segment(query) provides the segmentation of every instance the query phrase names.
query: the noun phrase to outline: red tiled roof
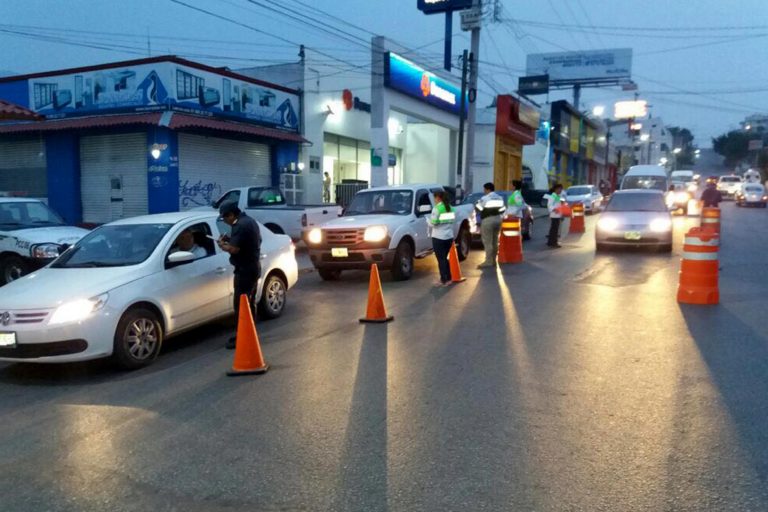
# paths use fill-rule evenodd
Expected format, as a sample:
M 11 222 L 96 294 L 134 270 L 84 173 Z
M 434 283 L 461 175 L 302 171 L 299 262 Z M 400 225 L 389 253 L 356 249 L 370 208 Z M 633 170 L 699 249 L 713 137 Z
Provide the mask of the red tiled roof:
M 44 119 L 44 117 L 26 108 L 6 101 L 0 100 L 0 120 L 21 120 L 38 121 Z
M 163 112 L 153 113 L 110 115 L 48 120 L 37 123 L 30 123 L 0 124 L 0 134 L 7 133 L 22 133 L 101 128 L 135 125 L 159 125 Z M 180 130 L 194 128 L 244 134 L 301 143 L 306 141 L 300 134 L 250 124 L 183 114 L 174 112 L 170 118 L 169 128 L 173 130 Z

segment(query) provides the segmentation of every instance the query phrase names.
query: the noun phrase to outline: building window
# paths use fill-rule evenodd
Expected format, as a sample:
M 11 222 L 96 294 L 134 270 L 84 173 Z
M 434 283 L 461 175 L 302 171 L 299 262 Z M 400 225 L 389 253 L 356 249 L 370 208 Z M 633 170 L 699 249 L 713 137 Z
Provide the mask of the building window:
M 34 97 L 35 109 L 40 109 L 52 104 L 54 92 L 59 88 L 57 84 L 34 83 Z
M 177 77 L 177 99 L 190 99 L 198 97 L 200 88 L 205 85 L 205 80 L 202 78 L 180 70 L 177 70 L 176 79 Z

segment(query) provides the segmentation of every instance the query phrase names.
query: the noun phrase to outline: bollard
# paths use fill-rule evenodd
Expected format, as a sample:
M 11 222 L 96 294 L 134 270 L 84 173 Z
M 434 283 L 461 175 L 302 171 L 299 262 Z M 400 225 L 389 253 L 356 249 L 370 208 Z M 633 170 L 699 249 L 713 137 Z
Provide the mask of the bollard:
M 569 230 L 569 234 L 580 233 L 585 233 L 585 214 L 584 205 L 581 203 L 575 203 L 572 207 L 572 213 L 570 221 Z
M 518 263 L 523 262 L 521 221 L 519 217 L 508 215 L 503 219 L 500 233 L 498 259 L 499 264 L 508 263 Z

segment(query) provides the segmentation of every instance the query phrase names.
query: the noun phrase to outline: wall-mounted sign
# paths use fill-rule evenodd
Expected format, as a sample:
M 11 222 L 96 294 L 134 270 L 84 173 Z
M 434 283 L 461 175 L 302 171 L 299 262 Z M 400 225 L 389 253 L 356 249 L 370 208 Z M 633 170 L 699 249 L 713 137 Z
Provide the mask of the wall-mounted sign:
M 461 87 L 443 79 L 408 60 L 396 54 L 389 52 L 385 56 L 385 86 L 459 116 L 461 105 Z M 465 110 L 468 105 L 470 101 L 465 101 Z
M 496 101 L 496 134 L 500 136 L 510 138 L 521 144 L 528 145 L 535 143 L 536 131 L 539 127 L 540 113 L 528 105 L 522 104 L 517 99 L 510 95 L 498 95 Z
M 417 0 L 417 8 L 425 14 L 432 14 L 465 9 L 472 7 L 473 4 L 473 0 Z
M 593 80 L 614 80 L 631 77 L 632 57 L 632 49 L 607 49 L 609 50 L 580 51 L 537 54 L 529 54 L 527 58 L 526 75 L 539 75 L 548 74 L 551 82 L 566 81 Z
M 202 115 L 216 115 L 292 131 L 299 131 L 299 99 L 297 94 L 229 73 L 217 74 L 215 69 L 182 64 L 177 61 L 169 60 L 121 67 L 90 68 L 86 71 L 28 79 L 29 108 L 50 119 L 107 113 L 172 110 Z
M 518 93 L 524 95 L 536 95 L 547 94 L 549 91 L 549 75 L 540 75 L 519 77 L 518 86 Z
M 647 114 L 647 102 L 643 100 L 637 100 L 635 101 L 624 101 L 616 102 L 614 106 L 614 117 L 618 119 L 644 118 Z

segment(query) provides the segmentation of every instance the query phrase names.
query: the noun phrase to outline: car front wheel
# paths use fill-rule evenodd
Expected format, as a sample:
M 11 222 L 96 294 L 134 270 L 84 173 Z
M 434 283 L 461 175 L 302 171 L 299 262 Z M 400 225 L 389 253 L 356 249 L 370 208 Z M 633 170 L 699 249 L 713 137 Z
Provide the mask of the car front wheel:
M 467 227 L 461 227 L 457 241 L 458 257 L 459 261 L 465 261 L 468 257 L 470 252 L 471 244 L 471 235 Z
M 2 284 L 7 284 L 18 279 L 29 272 L 28 264 L 20 257 L 15 255 L 8 255 L 0 260 L 0 279 L 2 279 Z
M 148 309 L 139 307 L 125 313 L 118 324 L 114 340 L 114 349 L 113 356 L 119 366 L 129 370 L 137 369 L 151 364 L 159 354 L 163 340 L 163 329 L 158 317 L 154 312 Z
M 401 241 L 396 250 L 392 271 L 393 278 L 397 281 L 402 281 L 410 279 L 413 273 L 414 261 L 414 254 L 410 244 L 406 241 Z
M 279 317 L 282 313 L 285 307 L 287 298 L 287 284 L 279 277 L 273 274 L 268 276 L 263 286 L 262 295 L 258 305 L 258 312 L 261 318 L 273 319 Z

